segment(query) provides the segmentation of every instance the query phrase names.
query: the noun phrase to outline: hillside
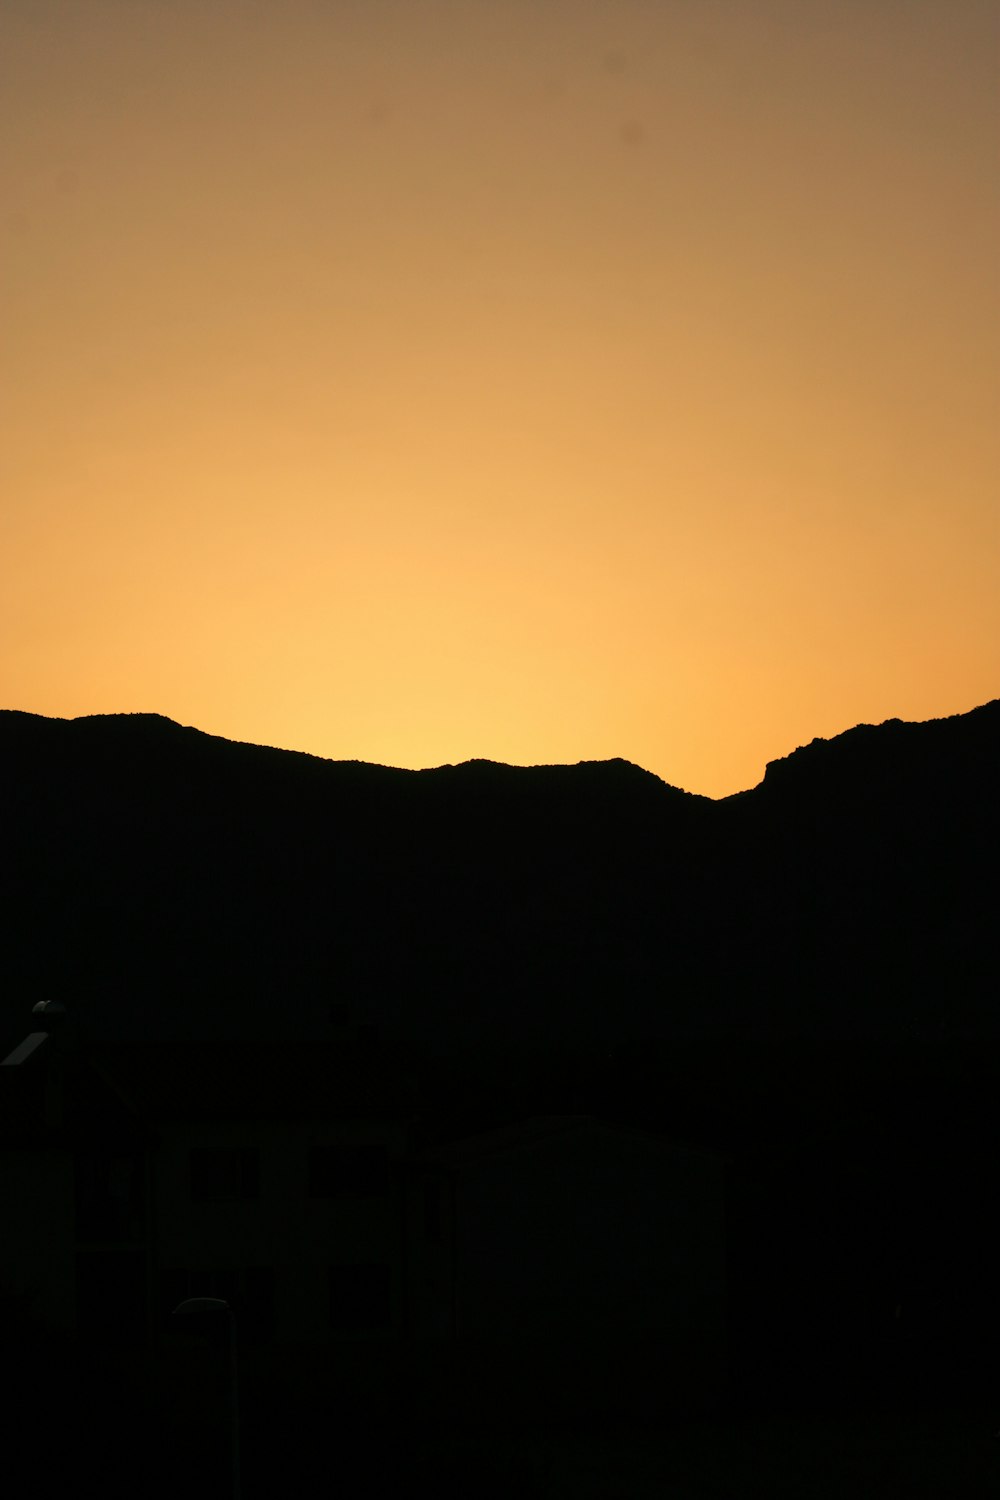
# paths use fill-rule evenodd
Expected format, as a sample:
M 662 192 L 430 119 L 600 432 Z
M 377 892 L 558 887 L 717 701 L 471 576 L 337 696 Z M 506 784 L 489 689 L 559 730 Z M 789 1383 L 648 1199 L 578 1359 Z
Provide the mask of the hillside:
M 60 995 L 94 1026 L 147 1034 L 311 1034 L 329 1024 L 377 1023 L 381 1035 L 444 1057 L 493 1049 L 588 1051 L 656 1043 L 924 1037 L 997 1036 L 995 988 L 1000 700 L 961 716 L 929 723 L 862 726 L 771 763 L 757 788 L 717 802 L 687 794 L 624 761 L 522 769 L 480 761 L 418 773 L 227 742 L 150 714 L 64 720 L 0 713 L 5 886 L 0 1024 L 16 1031 L 35 998 Z

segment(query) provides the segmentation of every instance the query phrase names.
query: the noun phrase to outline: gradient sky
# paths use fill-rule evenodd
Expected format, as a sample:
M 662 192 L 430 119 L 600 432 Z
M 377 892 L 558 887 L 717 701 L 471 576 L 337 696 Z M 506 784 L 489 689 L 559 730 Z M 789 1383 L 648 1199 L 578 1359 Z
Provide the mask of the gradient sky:
M 151 710 L 226 737 L 410 767 L 482 757 L 528 764 L 623 756 L 690 790 L 720 796 L 759 782 L 767 760 L 862 721 L 946 716 L 1000 695 L 1000 189 L 1000 5 L 987 0 L 0 0 L 0 705 L 53 715 Z

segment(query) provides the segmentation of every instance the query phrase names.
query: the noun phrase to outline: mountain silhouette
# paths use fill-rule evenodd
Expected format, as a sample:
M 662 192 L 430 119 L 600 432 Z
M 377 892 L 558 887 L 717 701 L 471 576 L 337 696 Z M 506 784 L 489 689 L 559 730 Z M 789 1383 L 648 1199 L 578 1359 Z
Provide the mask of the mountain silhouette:
M 228 742 L 154 715 L 95 716 L 67 721 L 8 711 L 0 714 L 6 895 L 2 962 L 3 1025 L 24 1014 L 25 1000 L 59 994 L 95 1020 L 149 1032 L 190 1028 L 308 1031 L 335 1005 L 399 1038 L 437 1038 L 442 1046 L 570 1039 L 600 1043 L 640 1037 L 994 1035 L 997 796 L 1000 700 L 961 716 L 922 724 L 862 726 L 771 763 L 757 788 L 717 802 L 684 793 L 623 760 L 521 769 L 479 760 L 429 771 L 404 771 Z
M 803 1047 L 924 1046 L 998 1037 L 995 997 L 1000 699 L 949 720 L 858 727 L 769 764 L 760 786 L 720 801 L 687 794 L 625 760 L 522 768 L 480 761 L 416 772 L 233 743 L 146 713 L 62 720 L 9 711 L 0 713 L 5 884 L 0 1027 L 16 1040 L 33 1001 L 58 995 L 95 1032 L 136 1037 L 316 1036 L 333 1027 L 416 1050 L 443 1075 L 544 1071 L 555 1057 L 563 1081 L 618 1067 L 691 1071 L 694 1057 L 727 1055 L 740 1068 L 751 1053 Z

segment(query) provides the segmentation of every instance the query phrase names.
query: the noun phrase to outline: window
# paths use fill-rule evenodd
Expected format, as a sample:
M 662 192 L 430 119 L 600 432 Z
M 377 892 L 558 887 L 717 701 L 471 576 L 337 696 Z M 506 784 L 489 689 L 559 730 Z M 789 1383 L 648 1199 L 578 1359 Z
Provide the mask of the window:
M 369 1198 L 384 1195 L 388 1189 L 388 1159 L 384 1143 L 339 1143 L 334 1145 L 314 1145 L 310 1148 L 309 1163 L 309 1196 L 313 1198 Z
M 387 1331 L 391 1326 L 392 1316 L 390 1267 L 385 1264 L 364 1263 L 331 1267 L 329 1275 L 331 1329 L 336 1332 L 368 1332 Z
M 75 1198 L 77 1239 L 84 1242 L 124 1242 L 141 1240 L 144 1232 L 145 1209 L 144 1161 L 141 1153 L 106 1149 L 78 1153 L 75 1159 Z
M 255 1147 L 203 1147 L 192 1149 L 190 1161 L 191 1171 L 191 1196 L 198 1201 L 234 1201 L 257 1198 L 259 1194 L 259 1150 Z
M 441 1241 L 441 1193 L 439 1181 L 431 1180 L 425 1182 L 423 1195 L 424 1201 L 424 1231 L 427 1238 L 432 1241 Z

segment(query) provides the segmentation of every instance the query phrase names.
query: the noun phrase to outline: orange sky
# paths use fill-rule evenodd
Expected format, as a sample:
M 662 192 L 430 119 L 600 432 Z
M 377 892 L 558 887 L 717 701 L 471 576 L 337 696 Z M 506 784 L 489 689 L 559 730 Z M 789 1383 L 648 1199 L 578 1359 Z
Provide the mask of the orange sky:
M 998 22 L 991 0 L 0 0 L 0 402 L 0 705 L 54 715 L 152 710 L 226 737 L 411 767 L 481 756 L 524 764 L 623 756 L 690 790 L 720 796 L 758 782 L 767 760 L 860 721 L 945 716 L 1000 695 Z

